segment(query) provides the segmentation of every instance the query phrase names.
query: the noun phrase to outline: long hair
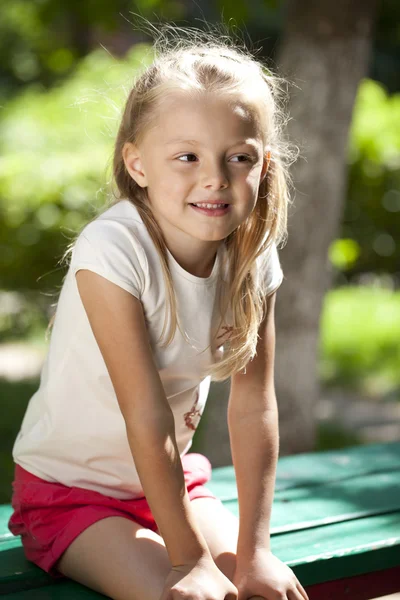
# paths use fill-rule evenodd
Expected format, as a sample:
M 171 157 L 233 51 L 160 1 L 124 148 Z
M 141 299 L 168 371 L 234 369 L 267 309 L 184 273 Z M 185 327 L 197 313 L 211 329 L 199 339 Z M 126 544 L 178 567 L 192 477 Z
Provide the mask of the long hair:
M 164 25 L 158 31 L 154 43 L 155 59 L 135 80 L 126 101 L 114 147 L 112 199 L 107 208 L 126 198 L 135 205 L 153 241 L 161 262 L 170 314 L 170 328 L 165 337 L 167 314 L 158 343 L 165 348 L 173 341 L 177 326 L 186 339 L 180 325 L 173 283 L 168 261 L 167 247 L 162 231 L 147 202 L 146 189 L 139 186 L 127 171 L 122 154 L 125 143 L 139 144 L 164 100 L 178 91 L 193 95 L 211 94 L 231 100 L 239 98 L 246 106 L 261 131 L 265 153 L 269 151 L 271 158 L 267 174 L 260 185 L 255 207 L 247 219 L 224 239 L 226 260 L 222 267 L 227 277 L 220 278 L 218 300 L 222 324 L 229 310 L 233 328 L 229 339 L 224 345 L 222 358 L 208 366 L 207 371 L 213 381 L 222 381 L 244 368 L 256 353 L 259 326 L 265 316 L 266 296 L 262 284 L 262 260 L 255 260 L 262 256 L 267 256 L 273 246 L 286 242 L 290 179 L 289 166 L 294 154 L 284 135 L 286 119 L 282 101 L 284 97 L 281 79 L 275 75 L 246 49 L 234 45 L 231 37 L 198 30 Z M 218 333 L 216 328 L 212 346 Z

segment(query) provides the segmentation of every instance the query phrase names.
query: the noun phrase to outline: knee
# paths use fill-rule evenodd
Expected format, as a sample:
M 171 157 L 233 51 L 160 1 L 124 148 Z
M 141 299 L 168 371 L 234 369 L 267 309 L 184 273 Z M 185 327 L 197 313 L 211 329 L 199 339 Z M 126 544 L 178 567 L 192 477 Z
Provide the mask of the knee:
M 236 555 L 232 552 L 222 552 L 215 558 L 215 562 L 217 566 L 226 577 L 232 582 L 236 568 Z

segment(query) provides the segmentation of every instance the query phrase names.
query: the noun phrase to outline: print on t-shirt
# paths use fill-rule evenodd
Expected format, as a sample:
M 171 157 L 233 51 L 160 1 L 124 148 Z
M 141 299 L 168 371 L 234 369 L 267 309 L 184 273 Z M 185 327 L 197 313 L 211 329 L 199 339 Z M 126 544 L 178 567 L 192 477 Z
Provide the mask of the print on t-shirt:
M 197 407 L 199 399 L 199 394 L 198 389 L 196 389 L 195 396 L 195 401 L 190 411 L 184 414 L 184 418 L 186 426 L 190 429 L 195 431 L 199 423 L 202 413 Z
M 223 331 L 217 336 L 217 340 L 221 341 L 220 342 L 220 346 L 231 338 L 233 330 L 233 326 L 229 325 L 223 325 L 219 331 Z
M 198 389 L 196 389 L 195 396 L 195 400 L 189 412 L 184 413 L 184 419 L 186 426 L 190 429 L 194 431 L 196 430 L 202 415 L 202 411 L 198 409 L 199 395 Z M 220 329 L 221 333 L 217 337 L 218 343 L 219 341 L 218 347 L 221 348 L 230 338 L 232 334 L 233 330 L 233 326 L 229 325 L 223 325 Z

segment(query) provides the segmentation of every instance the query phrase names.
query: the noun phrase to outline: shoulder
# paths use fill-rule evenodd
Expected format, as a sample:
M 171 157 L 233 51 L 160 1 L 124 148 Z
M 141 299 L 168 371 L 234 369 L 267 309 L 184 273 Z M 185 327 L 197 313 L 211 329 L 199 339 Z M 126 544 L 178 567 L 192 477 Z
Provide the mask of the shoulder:
M 145 250 L 141 238 L 141 228 L 136 226 L 132 221 L 122 219 L 114 218 L 110 215 L 101 215 L 86 225 L 76 239 L 76 245 L 84 244 L 85 240 L 97 251 L 101 254 L 107 253 L 111 253 L 125 254 L 127 257 L 134 258 L 139 261 L 143 268 L 147 268 L 147 259 Z
M 74 274 L 81 268 L 90 269 L 138 295 L 142 294 L 147 285 L 148 275 L 148 263 L 146 253 L 140 238 L 140 229 L 135 228 L 131 221 L 121 220 L 113 218 L 109 214 L 100 216 L 85 226 L 76 239 L 73 248 L 71 258 L 71 266 Z
M 108 207 L 93 220 L 85 226 L 79 235 L 85 237 L 90 241 L 106 241 L 108 240 L 122 244 L 133 244 L 138 247 L 142 247 L 141 239 L 145 234 L 146 228 L 135 206 L 129 200 L 122 200 Z

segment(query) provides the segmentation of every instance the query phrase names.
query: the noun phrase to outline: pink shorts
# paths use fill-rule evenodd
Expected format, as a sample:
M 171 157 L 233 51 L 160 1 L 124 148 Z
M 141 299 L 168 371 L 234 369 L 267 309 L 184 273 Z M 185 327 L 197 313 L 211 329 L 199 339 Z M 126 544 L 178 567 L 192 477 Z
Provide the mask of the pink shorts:
M 156 532 L 157 526 L 145 497 L 125 500 L 116 499 L 97 492 L 77 487 L 68 487 L 61 484 L 48 482 L 31 474 L 20 466 L 16 464 L 13 485 L 12 507 L 14 511 L 7 525 L 14 536 L 20 535 L 26 558 L 56 578 L 64 577 L 56 568 L 55 564 L 74 539 L 88 527 L 97 521 L 110 516 L 122 516 Z M 182 457 L 182 462 L 186 486 L 190 500 L 202 497 L 217 498 L 203 484 L 210 480 L 212 467 L 208 459 L 203 455 L 196 453 L 190 453 Z

